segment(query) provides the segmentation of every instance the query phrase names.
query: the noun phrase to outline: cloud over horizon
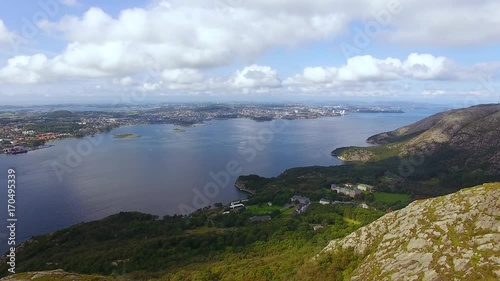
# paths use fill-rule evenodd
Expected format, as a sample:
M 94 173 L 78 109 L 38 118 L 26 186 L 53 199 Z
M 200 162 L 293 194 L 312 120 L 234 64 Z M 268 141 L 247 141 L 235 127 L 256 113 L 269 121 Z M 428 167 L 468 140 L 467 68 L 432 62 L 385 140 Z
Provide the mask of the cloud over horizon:
M 81 79 L 94 79 L 98 81 L 110 81 L 114 86 L 153 92 L 221 92 L 246 94 L 259 92 L 304 93 L 324 92 L 330 89 L 352 93 L 345 86 L 360 83 L 382 84 L 438 81 L 472 81 L 482 77 L 498 77 L 500 62 L 479 60 L 472 63 L 457 62 L 457 52 L 462 48 L 500 44 L 500 1 L 486 0 L 474 2 L 445 0 L 437 2 L 428 0 L 354 0 L 349 2 L 338 0 L 284 1 L 198 0 L 152 1 L 144 7 L 129 7 L 113 13 L 95 5 L 85 7 L 80 14 L 63 13 L 56 17 L 40 18 L 35 24 L 44 38 L 64 43 L 63 48 L 37 52 L 23 53 L 8 57 L 0 66 L 0 84 L 30 84 L 51 83 L 55 86 L 62 81 L 77 81 Z M 398 48 L 397 55 L 354 54 L 332 64 L 325 60 L 324 64 L 310 64 L 300 68 L 284 71 L 280 61 L 261 61 L 274 51 L 283 47 L 292 50 L 331 41 L 331 49 L 346 43 L 367 53 L 380 44 L 392 44 L 391 49 Z M 9 44 L 23 32 L 7 28 L 0 17 L 0 48 Z M 356 44 L 352 29 L 354 24 L 362 32 L 367 46 Z M 58 0 L 62 5 L 73 8 L 85 5 L 85 1 Z M 419 46 L 440 50 L 438 54 L 423 50 Z M 457 51 L 450 57 L 442 47 Z

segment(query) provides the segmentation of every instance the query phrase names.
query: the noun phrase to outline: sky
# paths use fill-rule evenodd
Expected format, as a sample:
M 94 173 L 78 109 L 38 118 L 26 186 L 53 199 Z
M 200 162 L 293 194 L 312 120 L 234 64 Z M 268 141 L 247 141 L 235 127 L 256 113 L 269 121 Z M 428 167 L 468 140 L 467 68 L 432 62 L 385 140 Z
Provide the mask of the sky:
M 0 104 L 99 103 L 103 102 L 134 103 L 184 101 L 296 101 L 305 100 L 334 101 L 339 100 L 390 101 L 394 100 L 467 105 L 500 101 L 500 1 L 496 0 L 261 0 L 163 0 L 143 1 L 121 0 L 24 0 L 16 1 L 0 0 Z

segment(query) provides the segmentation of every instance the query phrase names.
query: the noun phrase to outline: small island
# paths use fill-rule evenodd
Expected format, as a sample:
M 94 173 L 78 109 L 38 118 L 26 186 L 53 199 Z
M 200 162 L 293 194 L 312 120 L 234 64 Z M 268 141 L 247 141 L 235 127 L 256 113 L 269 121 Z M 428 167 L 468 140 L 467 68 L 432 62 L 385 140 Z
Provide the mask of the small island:
M 138 138 L 141 136 L 137 134 L 126 133 L 128 134 L 122 134 L 114 135 L 114 138 L 127 139 L 131 139 Z

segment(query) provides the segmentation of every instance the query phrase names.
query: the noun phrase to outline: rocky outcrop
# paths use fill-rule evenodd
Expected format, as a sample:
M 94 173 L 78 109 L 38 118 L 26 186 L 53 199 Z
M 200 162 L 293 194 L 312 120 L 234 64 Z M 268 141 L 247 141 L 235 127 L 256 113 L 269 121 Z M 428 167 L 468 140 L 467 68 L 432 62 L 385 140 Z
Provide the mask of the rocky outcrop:
M 459 191 L 450 195 L 412 202 L 407 208 L 393 212 L 341 239 L 330 242 L 320 255 L 334 254 L 342 249 L 354 248 L 354 252 L 364 257 L 362 263 L 354 270 L 351 280 L 500 280 L 500 183 L 492 183 Z
M 59 269 L 57 270 L 46 271 L 34 272 L 29 272 L 11 275 L 0 279 L 2 281 L 12 281 L 16 280 L 19 281 L 38 280 L 42 281 L 47 280 L 61 280 L 82 281 L 90 281 L 90 280 L 94 281 L 103 280 L 103 281 L 108 280 L 115 280 L 117 279 L 93 275 L 83 275 L 65 272 L 63 269 Z
M 354 149 L 351 151 L 346 151 L 338 156 L 337 157 L 342 161 L 346 162 L 350 161 L 361 162 L 369 161 L 374 155 L 374 153 L 368 150 L 362 149 Z
M 235 183 L 235 187 L 241 191 L 246 192 L 253 195 L 254 193 L 255 195 L 255 191 L 248 188 L 247 188 L 246 184 L 247 185 L 245 181 L 238 179 Z

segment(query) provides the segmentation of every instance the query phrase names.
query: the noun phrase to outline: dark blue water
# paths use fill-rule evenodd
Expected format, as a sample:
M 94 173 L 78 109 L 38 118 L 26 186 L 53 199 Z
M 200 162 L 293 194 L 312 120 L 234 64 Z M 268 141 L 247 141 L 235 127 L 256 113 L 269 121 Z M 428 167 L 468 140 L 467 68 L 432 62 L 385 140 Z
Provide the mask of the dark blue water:
M 338 146 L 365 145 L 366 138 L 376 133 L 395 129 L 435 113 L 427 110 L 398 114 L 354 114 L 338 117 L 305 120 L 258 122 L 246 119 L 211 121 L 205 125 L 176 130 L 174 125 L 148 125 L 121 127 L 109 133 L 97 135 L 93 138 L 69 139 L 53 142 L 54 147 L 13 156 L 0 156 L 0 223 L 6 223 L 7 184 L 6 179 L 8 167 L 17 171 L 17 238 L 20 242 L 34 235 L 46 233 L 84 221 L 96 220 L 121 211 L 138 211 L 160 215 L 182 213 L 217 202 L 227 202 L 247 196 L 232 186 L 239 174 L 258 174 L 264 176 L 276 176 L 286 169 L 299 166 L 322 165 L 339 165 L 339 161 L 329 153 Z M 134 133 L 142 136 L 136 139 L 116 139 L 113 134 Z M 6 227 L 0 227 L 1 250 L 6 249 Z

